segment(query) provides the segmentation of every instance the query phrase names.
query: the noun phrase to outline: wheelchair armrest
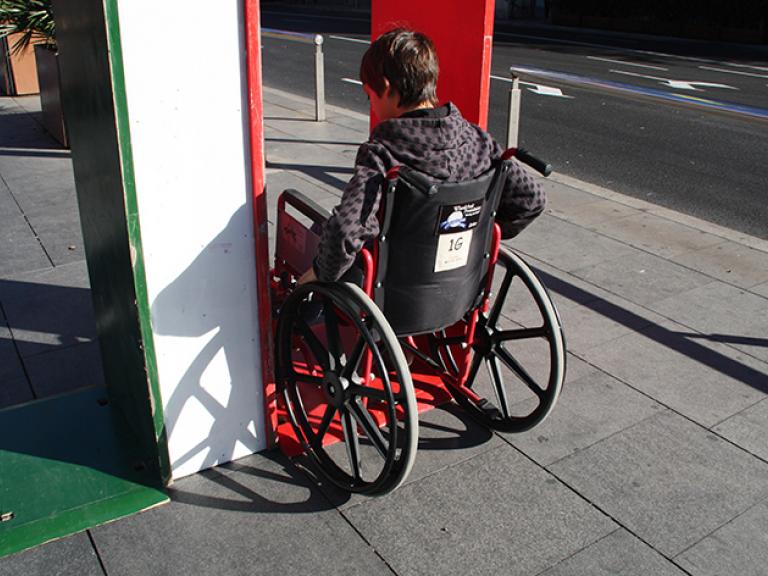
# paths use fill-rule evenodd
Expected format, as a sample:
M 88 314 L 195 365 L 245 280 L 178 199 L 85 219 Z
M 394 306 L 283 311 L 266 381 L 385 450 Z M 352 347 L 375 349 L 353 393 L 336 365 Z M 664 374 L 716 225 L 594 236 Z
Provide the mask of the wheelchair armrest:
M 304 194 L 294 189 L 286 189 L 281 194 L 278 200 L 278 211 L 282 211 L 287 203 L 299 212 L 317 224 L 322 224 L 330 217 L 331 213 Z

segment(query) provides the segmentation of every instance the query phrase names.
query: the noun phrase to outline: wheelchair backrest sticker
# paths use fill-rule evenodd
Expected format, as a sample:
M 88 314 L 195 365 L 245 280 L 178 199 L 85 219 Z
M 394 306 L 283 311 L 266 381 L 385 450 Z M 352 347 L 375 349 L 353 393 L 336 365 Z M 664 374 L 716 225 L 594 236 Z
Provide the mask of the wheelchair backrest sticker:
M 467 230 L 462 232 L 456 232 L 449 234 L 441 234 L 438 239 L 438 244 L 434 268 L 434 272 L 439 272 L 456 269 L 462 267 L 467 264 L 469 252 L 473 234 L 473 230 Z
M 483 202 L 482 200 L 479 200 L 471 202 L 441 206 L 440 211 L 437 229 L 437 234 L 448 234 L 465 230 L 470 230 L 478 225 Z

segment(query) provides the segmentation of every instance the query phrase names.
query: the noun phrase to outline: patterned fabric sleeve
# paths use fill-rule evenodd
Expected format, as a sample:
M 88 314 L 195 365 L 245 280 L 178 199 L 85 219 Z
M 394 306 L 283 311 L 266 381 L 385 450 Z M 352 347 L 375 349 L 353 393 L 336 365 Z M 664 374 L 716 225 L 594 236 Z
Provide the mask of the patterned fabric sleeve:
M 336 281 L 351 267 L 363 246 L 378 235 L 379 229 L 377 214 L 381 196 L 381 189 L 386 171 L 380 157 L 375 151 L 375 146 L 365 142 L 358 150 L 353 176 L 346 186 L 340 203 L 332 212 L 331 216 L 324 225 L 313 268 L 320 281 Z
M 537 217 L 543 212 L 546 202 L 546 195 L 540 183 L 516 160 L 511 159 L 512 166 L 505 183 L 496 219 L 501 228 L 503 240 L 515 237 Z M 496 147 L 498 156 L 503 152 L 497 143 Z

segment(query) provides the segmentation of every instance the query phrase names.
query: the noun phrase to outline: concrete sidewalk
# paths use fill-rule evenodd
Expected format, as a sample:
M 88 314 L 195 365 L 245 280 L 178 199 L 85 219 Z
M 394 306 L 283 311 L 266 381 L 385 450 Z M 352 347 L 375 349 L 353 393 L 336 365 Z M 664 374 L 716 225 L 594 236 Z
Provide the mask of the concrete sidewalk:
M 70 574 L 89 575 L 327 573 L 331 574 L 710 575 L 768 575 L 768 243 L 563 176 L 555 175 L 544 182 L 550 199 L 547 213 L 510 244 L 542 275 L 562 315 L 569 351 L 568 382 L 551 418 L 531 432 L 517 435 L 489 434 L 451 406 L 429 412 L 421 420 L 419 454 L 408 483 L 386 498 L 345 498 L 313 483 L 277 452 L 260 454 L 178 481 L 171 490 L 172 504 L 1 560 L 0 575 Z M 64 271 L 85 268 L 81 259 L 56 261 L 53 242 L 40 233 L 29 238 L 20 222 L 37 231 L 46 219 L 31 211 L 44 188 L 48 199 L 71 184 L 71 173 L 64 162 L 47 172 L 35 167 L 42 150 L 5 142 L 0 142 L 0 227 L 4 240 L 2 263 L 11 249 L 25 264 L 0 270 L 0 304 L 6 315 L 0 328 L 2 367 L 15 359 L 23 370 L 11 378 L 35 389 L 23 350 L 28 339 L 25 326 L 57 315 L 49 309 L 63 289 L 87 287 Z M 330 106 L 327 123 L 312 122 L 313 104 L 301 98 L 265 89 L 265 118 L 270 218 L 273 222 L 277 194 L 285 187 L 299 188 L 327 207 L 335 205 L 350 174 L 358 144 L 368 136 L 368 118 Z M 21 282 L 51 286 L 36 300 L 9 305 L 8 289 Z M 91 343 L 92 333 L 82 328 L 68 346 L 52 343 L 48 354 Z M 3 136 L 15 100 L 0 99 Z M 23 187 L 22 165 L 37 176 L 35 187 Z M 79 232 L 74 222 L 56 226 L 60 234 Z M 13 114 L 22 130 L 30 118 L 22 111 Z M 51 257 L 26 260 L 43 246 Z M 3 390 L 9 380 L 2 368 Z

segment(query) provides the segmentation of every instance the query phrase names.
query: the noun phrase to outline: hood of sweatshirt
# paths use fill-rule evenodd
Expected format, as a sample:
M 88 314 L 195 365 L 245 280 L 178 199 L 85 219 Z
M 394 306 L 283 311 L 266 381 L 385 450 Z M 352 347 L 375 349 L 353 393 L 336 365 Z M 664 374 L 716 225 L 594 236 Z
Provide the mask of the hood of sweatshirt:
M 377 125 L 371 134 L 368 145 L 373 148 L 380 148 L 379 153 L 389 159 L 387 169 L 397 165 L 406 165 L 436 180 L 454 182 L 475 178 L 489 169 L 493 160 L 499 157 L 502 151 L 498 144 L 487 133 L 465 119 L 454 104 L 448 102 L 446 106 L 448 113 L 441 117 L 431 116 L 404 116 L 388 120 Z

